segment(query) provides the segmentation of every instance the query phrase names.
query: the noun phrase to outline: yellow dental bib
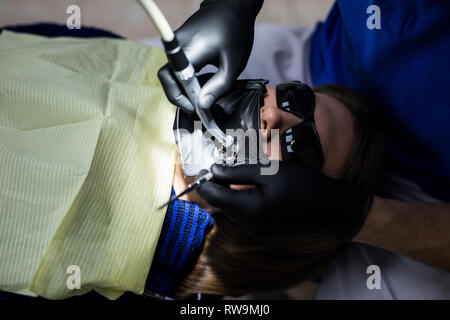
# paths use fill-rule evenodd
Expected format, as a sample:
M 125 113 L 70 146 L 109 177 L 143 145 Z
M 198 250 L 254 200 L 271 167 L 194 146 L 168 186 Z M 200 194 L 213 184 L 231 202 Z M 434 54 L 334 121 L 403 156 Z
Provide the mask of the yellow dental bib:
M 156 209 L 170 197 L 176 151 L 172 131 L 175 109 L 167 100 L 156 76 L 158 70 L 166 61 L 163 50 L 123 40 L 95 39 L 53 38 L 20 34 L 4 31 L 0 37 L 0 290 L 57 299 L 78 295 L 94 290 L 111 299 L 115 299 L 126 291 L 142 293 L 161 229 L 166 209 Z

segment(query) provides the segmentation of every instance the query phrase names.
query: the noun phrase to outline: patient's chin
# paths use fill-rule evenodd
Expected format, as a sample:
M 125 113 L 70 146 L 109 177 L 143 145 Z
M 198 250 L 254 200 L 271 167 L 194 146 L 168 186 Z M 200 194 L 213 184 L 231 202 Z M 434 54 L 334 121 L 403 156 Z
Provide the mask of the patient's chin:
M 195 191 L 194 190 L 195 198 L 195 202 L 197 202 L 200 206 L 201 207 L 210 214 L 212 215 L 223 212 L 220 208 L 213 206 L 208 203 Z M 254 188 L 257 186 L 255 185 L 231 185 L 229 186 L 231 189 L 240 190 Z
M 220 213 L 223 211 L 219 208 L 215 207 L 208 204 L 207 206 L 203 208 L 204 210 L 213 216 L 216 214 Z
M 230 187 L 231 189 L 240 190 L 247 189 L 256 188 L 256 185 L 249 185 L 251 184 L 246 185 L 242 184 L 244 185 L 239 185 L 231 184 Z

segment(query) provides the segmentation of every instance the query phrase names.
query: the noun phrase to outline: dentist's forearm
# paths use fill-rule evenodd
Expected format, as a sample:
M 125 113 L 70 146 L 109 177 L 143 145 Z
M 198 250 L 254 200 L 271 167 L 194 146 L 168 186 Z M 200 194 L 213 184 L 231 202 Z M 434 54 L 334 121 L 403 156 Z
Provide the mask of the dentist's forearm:
M 382 248 L 408 257 L 419 262 L 450 272 L 450 203 L 444 203 L 433 204 L 427 203 L 411 203 L 375 197 L 372 207 L 362 228 L 353 240 L 353 241 L 367 244 Z

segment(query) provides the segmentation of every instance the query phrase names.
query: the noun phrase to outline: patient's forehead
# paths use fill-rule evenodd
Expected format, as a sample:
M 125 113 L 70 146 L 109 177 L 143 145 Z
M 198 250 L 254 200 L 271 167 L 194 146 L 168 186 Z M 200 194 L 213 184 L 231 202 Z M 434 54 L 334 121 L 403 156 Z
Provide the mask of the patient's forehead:
M 338 100 L 327 94 L 316 92 L 316 107 L 314 115 L 317 129 L 321 142 L 324 154 L 324 163 L 321 171 L 328 176 L 335 178 L 339 178 L 342 171 L 348 159 L 352 146 L 354 134 L 353 116 L 345 105 Z

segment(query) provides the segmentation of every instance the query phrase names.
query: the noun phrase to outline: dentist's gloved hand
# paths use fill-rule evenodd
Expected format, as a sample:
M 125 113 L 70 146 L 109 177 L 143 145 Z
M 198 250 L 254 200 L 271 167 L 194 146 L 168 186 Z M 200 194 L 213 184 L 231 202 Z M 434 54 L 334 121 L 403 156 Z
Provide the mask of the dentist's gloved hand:
M 229 91 L 234 81 L 244 69 L 248 61 L 253 44 L 255 20 L 264 0 L 206 0 L 201 3 L 200 9 L 189 18 L 175 33 L 177 38 L 187 57 L 198 71 L 206 65 L 211 64 L 219 68 L 218 72 L 203 86 L 199 101 L 199 108 L 207 109 L 221 96 Z M 173 75 L 169 65 L 165 65 L 159 71 L 158 75 L 169 101 L 186 111 L 193 112 L 194 108 Z
M 293 161 L 281 161 L 279 165 L 278 173 L 274 175 L 260 175 L 261 165 L 247 165 L 232 167 L 213 165 L 210 169 L 214 176 L 214 182 L 206 183 L 198 189 L 198 193 L 210 204 L 221 209 L 228 217 L 245 231 L 256 239 L 266 242 L 285 240 L 299 236 L 310 235 L 330 236 L 343 241 L 350 241 L 362 227 L 373 201 L 373 195 L 367 190 L 355 189 L 341 182 L 328 177 L 315 170 Z M 250 189 L 238 190 L 228 188 L 228 184 L 253 184 L 258 187 Z

